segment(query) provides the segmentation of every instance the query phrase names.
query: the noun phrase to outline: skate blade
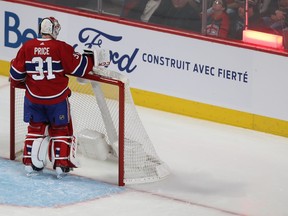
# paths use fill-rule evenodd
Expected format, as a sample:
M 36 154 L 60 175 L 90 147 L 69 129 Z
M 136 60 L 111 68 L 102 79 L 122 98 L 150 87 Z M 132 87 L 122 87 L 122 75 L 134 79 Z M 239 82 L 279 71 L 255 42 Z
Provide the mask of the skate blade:
M 61 174 L 57 174 L 56 178 L 60 180 L 61 179 L 65 177 L 66 175 L 67 177 L 67 173 L 63 173 Z

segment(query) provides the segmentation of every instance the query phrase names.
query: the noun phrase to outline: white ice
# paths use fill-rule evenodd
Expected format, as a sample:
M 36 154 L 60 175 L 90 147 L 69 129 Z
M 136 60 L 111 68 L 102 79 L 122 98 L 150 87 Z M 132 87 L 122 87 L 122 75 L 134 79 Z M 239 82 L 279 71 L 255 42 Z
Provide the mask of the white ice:
M 167 163 L 171 171 L 171 175 L 166 179 L 160 182 L 137 185 L 128 185 L 126 192 L 72 205 L 54 208 L 40 208 L 8 206 L 0 204 L 0 215 L 19 216 L 39 215 L 44 216 L 105 215 L 114 216 L 148 216 L 225 216 L 233 215 L 242 216 L 288 216 L 288 139 L 283 137 L 230 126 L 150 109 L 137 107 L 139 114 L 160 158 Z M 74 171 L 75 174 L 114 184 L 117 184 L 117 168 L 113 165 L 104 162 L 100 163 L 81 157 L 82 167 Z M 1 128 L 0 132 L 1 142 L 0 157 L 9 158 L 9 86 L 7 77 L 0 77 Z M 18 196 L 25 196 L 23 193 Z

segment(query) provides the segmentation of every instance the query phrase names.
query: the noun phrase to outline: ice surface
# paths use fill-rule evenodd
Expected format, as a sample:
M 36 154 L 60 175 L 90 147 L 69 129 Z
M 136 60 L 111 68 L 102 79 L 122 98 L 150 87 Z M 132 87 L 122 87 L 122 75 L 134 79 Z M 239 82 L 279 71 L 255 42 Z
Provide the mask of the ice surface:
M 16 203 L 17 197 L 11 195 L 11 203 L 7 203 L 3 197 L 2 192 L 5 186 L 5 176 L 9 174 L 14 181 L 9 181 L 10 186 L 18 196 L 23 196 L 23 191 L 34 188 L 26 182 L 33 181 L 25 179 L 20 169 L 21 163 L 17 162 L 6 171 L 1 171 L 0 196 L 0 215 L 21 216 L 39 215 L 44 216 L 89 215 L 130 216 L 157 216 L 224 216 L 228 215 L 249 216 L 288 216 L 287 202 L 288 198 L 288 139 L 283 137 L 230 126 L 149 109 L 141 107 L 137 107 L 139 114 L 160 158 L 168 164 L 172 174 L 166 179 L 160 182 L 138 185 L 129 185 L 119 191 L 117 186 L 117 166 L 113 161 L 103 162 L 98 162 L 82 157 L 80 159 L 82 166 L 73 172 L 76 176 L 72 176 L 62 182 L 53 179 L 49 173 L 41 177 L 41 184 L 37 185 L 39 190 L 45 194 L 38 199 L 42 201 L 41 207 Z M 8 159 L 9 139 L 9 89 L 7 77 L 1 77 L 0 82 L 1 124 L 0 131 L 1 143 L 0 156 Z M 61 196 L 55 191 L 54 196 L 46 188 L 51 183 L 60 188 L 67 188 L 66 181 L 73 181 L 73 187 L 80 186 L 73 196 Z M 96 192 L 94 198 L 82 201 L 75 201 L 73 197 L 96 191 L 101 188 L 103 184 L 113 188 L 111 193 Z M 59 206 L 49 204 L 57 195 L 60 203 L 68 202 Z M 0 163 L 6 160 L 1 159 Z M 51 200 L 47 197 L 52 196 Z

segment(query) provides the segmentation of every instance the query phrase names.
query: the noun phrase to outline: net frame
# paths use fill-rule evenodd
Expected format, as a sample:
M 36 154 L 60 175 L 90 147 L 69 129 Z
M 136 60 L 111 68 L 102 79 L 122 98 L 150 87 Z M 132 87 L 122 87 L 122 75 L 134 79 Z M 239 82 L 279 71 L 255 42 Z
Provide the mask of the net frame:
M 123 186 L 126 184 L 132 184 L 154 182 L 165 178 L 170 174 L 169 169 L 165 163 L 159 158 L 137 112 L 130 90 L 129 81 L 124 75 L 117 72 L 101 68 L 94 68 L 93 71 L 82 80 L 84 85 L 88 80 L 93 93 L 89 97 L 94 96 L 97 102 L 95 105 L 101 113 L 100 117 L 103 121 L 105 130 L 105 138 L 111 149 L 113 154 L 118 159 L 118 185 Z M 23 135 L 19 138 L 19 134 L 27 134 L 21 131 L 27 129 L 27 123 L 25 129 L 21 129 L 24 124 L 20 123 L 19 119 L 24 117 L 16 109 L 16 99 L 18 104 L 17 109 L 24 104 L 23 100 L 21 104 L 18 92 L 16 98 L 15 91 L 19 92 L 18 87 L 10 86 L 11 95 L 10 105 L 11 109 L 10 118 L 10 159 L 14 161 L 19 151 L 14 147 L 19 148 L 19 143 L 23 143 L 24 139 Z M 116 92 L 118 102 L 116 112 L 113 108 L 113 113 L 105 111 L 103 116 L 103 110 L 109 110 L 106 107 L 101 109 L 101 104 L 107 105 L 111 97 L 105 95 L 104 103 L 99 102 L 99 95 L 103 94 L 102 90 L 99 83 L 106 84 L 114 86 L 112 92 Z M 111 121 L 105 122 L 104 120 L 107 112 L 113 117 L 112 121 L 115 126 L 109 127 Z M 74 100 L 73 95 L 78 94 L 77 89 L 70 85 L 70 78 L 69 85 L 73 93 L 70 99 L 70 103 Z M 99 118 L 99 112 L 93 112 L 91 117 L 96 119 L 93 124 L 99 126 L 97 122 Z M 92 119 L 83 119 L 75 125 L 80 132 L 78 127 L 80 124 L 83 130 L 82 123 Z M 84 113 L 92 113 L 83 111 L 83 106 L 76 108 Z M 116 138 L 113 129 L 117 131 Z M 114 144 L 111 140 L 116 141 L 116 147 Z M 78 112 L 75 116 L 81 117 Z M 109 137 L 109 128 L 112 132 Z M 78 84 L 76 85 L 80 86 L 79 81 L 77 78 Z M 14 123 L 17 118 L 17 125 Z M 72 77 L 76 82 L 76 77 Z M 86 125 L 88 129 L 91 126 Z M 20 93 L 24 94 L 24 90 Z M 74 119 L 72 110 L 72 118 Z M 17 126 L 17 133 L 15 130 Z M 97 128 L 93 127 L 95 129 L 97 132 Z M 115 120 L 115 114 L 117 115 Z M 82 146 L 80 141 L 80 147 Z

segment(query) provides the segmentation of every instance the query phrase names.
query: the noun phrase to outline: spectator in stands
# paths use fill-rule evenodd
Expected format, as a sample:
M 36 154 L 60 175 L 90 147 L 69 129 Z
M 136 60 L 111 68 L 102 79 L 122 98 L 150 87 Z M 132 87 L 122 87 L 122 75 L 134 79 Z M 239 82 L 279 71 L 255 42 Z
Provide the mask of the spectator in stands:
M 150 18 L 159 6 L 161 2 L 161 0 L 149 0 L 146 5 L 144 10 L 140 18 L 141 18 L 141 21 L 146 22 L 148 22 Z
M 150 18 L 156 9 L 157 9 L 161 2 L 161 0 L 125 0 L 123 6 L 121 17 L 136 20 L 140 20 L 144 22 L 148 22 Z
M 202 9 L 202 0 L 188 0 L 189 4 L 197 11 L 198 11 L 199 15 L 201 13 Z M 212 0 L 208 0 L 210 1 Z
M 238 4 L 237 0 L 227 0 L 227 11 L 226 9 L 227 14 L 236 14 L 239 6 L 239 2 Z
M 231 23 L 229 37 L 233 39 L 242 40 L 242 35 L 243 31 L 245 28 L 245 1 L 241 2 L 243 3 L 240 2 L 240 6 L 239 6 L 237 14 L 231 18 Z M 263 20 L 260 15 L 259 7 L 256 1 L 250 0 L 249 0 L 248 5 L 248 29 L 253 30 L 265 32 L 269 32 L 269 31 L 267 27 L 265 27 Z
M 265 24 L 272 29 L 275 33 L 282 34 L 282 30 L 288 26 L 288 0 L 279 0 L 279 7 L 274 11 L 267 17 L 263 17 Z
M 146 5 L 148 2 L 148 0 L 125 0 L 123 6 L 121 17 L 136 20 L 140 20 L 142 14 L 144 10 Z
M 196 32 L 200 32 L 201 28 L 201 23 L 200 14 L 198 10 L 189 3 L 189 0 L 162 0 L 159 6 L 155 12 L 154 12 L 149 21 L 149 23 L 159 24 L 162 25 L 180 29 L 189 30 Z
M 236 0 L 226 0 L 227 7 L 226 12 L 228 15 L 237 13 L 237 12 L 239 5 L 238 1 Z M 212 9 L 213 3 L 214 1 L 212 1 L 208 6 L 207 14 L 208 13 L 209 15 L 212 11 Z
M 275 11 L 278 9 L 278 0 L 261 0 L 259 5 L 260 11 L 260 13 L 262 17 L 269 16 Z
M 226 2 L 225 0 L 215 0 L 213 3 L 211 12 L 208 16 L 207 18 L 206 35 L 219 37 L 224 38 L 226 38 L 228 35 L 230 24 L 230 22 L 228 14 L 226 12 L 227 7 Z

